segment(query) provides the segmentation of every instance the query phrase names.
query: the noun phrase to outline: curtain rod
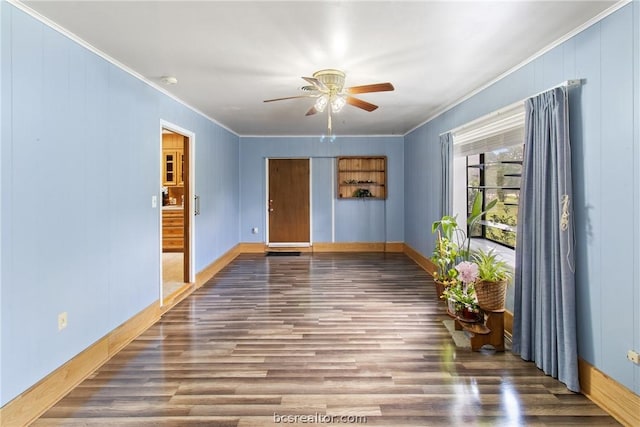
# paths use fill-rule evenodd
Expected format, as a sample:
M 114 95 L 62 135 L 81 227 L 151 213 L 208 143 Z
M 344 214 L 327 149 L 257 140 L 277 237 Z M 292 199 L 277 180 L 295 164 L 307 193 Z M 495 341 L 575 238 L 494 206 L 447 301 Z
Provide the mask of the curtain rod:
M 582 79 L 571 79 L 560 83 L 556 85 L 545 90 L 539 92 L 520 101 L 523 102 L 527 99 L 534 97 L 551 90 L 561 87 L 565 87 L 569 88 L 581 85 L 582 83 Z
M 547 89 L 526 97 L 513 103 L 471 121 L 447 131 L 440 133 L 439 136 L 449 133 L 455 133 L 468 126 L 475 122 L 483 120 L 487 118 L 495 115 L 499 115 L 503 112 L 514 108 L 518 105 L 524 103 L 528 99 L 534 97 L 551 90 L 561 87 L 565 87 L 569 88 L 581 85 L 584 79 L 569 79 Z

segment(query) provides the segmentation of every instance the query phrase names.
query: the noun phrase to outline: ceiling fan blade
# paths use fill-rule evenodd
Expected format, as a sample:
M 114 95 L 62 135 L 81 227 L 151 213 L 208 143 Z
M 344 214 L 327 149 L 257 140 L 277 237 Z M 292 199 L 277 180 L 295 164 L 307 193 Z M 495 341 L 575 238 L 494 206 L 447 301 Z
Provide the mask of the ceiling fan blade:
M 350 87 L 345 89 L 346 93 L 353 94 L 389 91 L 393 91 L 394 87 L 392 84 L 387 82 L 388 83 L 380 83 L 358 86 Z
M 307 86 L 302 86 L 300 89 L 304 91 L 310 92 L 314 92 L 318 91 L 318 88 L 312 85 L 305 85 Z
M 315 107 L 315 105 L 314 105 L 306 112 L 305 116 L 309 116 L 318 113 L 318 111 Z
M 316 97 L 316 95 L 310 95 L 304 95 L 294 96 L 279 98 L 265 100 L 262 102 L 270 102 L 284 100 L 292 99 L 305 98 L 309 98 Z
M 328 91 L 328 89 L 325 84 L 316 78 L 312 77 L 303 77 L 301 78 L 310 83 L 318 90 L 324 92 Z
M 378 106 L 362 100 L 354 97 L 348 96 L 346 98 L 346 102 L 351 105 L 360 108 L 369 112 L 373 111 L 378 108 Z

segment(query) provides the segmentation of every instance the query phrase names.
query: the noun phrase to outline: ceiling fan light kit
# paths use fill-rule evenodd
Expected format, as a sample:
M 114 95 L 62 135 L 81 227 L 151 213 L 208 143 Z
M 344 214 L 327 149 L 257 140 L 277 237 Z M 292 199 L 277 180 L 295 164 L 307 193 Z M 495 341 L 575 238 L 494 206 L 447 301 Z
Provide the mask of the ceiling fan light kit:
M 332 135 L 332 127 L 331 114 L 339 113 L 346 104 L 351 105 L 369 112 L 374 111 L 378 106 L 350 95 L 354 94 L 388 91 L 393 91 L 395 87 L 390 83 L 381 83 L 350 87 L 344 88 L 346 74 L 340 70 L 332 69 L 323 69 L 312 74 L 312 77 L 301 77 L 311 85 L 304 86 L 300 89 L 310 93 L 302 95 L 264 100 L 264 102 L 270 102 L 290 99 L 305 98 L 317 98 L 314 104 L 306 113 L 307 116 L 323 112 L 327 109 L 328 123 L 328 134 Z
M 316 101 L 314 105 L 315 110 L 318 112 L 323 112 L 325 109 L 328 103 L 328 97 L 325 95 L 321 95 Z
M 332 97 L 331 102 L 331 108 L 333 113 L 336 113 L 340 112 L 346 103 L 346 98 L 341 95 L 337 95 L 334 97 Z

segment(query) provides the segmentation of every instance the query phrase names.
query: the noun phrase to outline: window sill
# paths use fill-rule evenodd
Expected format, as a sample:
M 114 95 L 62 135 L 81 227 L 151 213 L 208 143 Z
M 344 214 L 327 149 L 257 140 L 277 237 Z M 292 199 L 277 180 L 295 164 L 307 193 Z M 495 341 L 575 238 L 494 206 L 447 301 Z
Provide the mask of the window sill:
M 486 239 L 475 238 L 471 240 L 471 250 L 477 250 L 481 249 L 486 252 L 492 249 L 499 254 L 502 259 L 513 269 L 515 269 L 515 250 L 501 245 Z

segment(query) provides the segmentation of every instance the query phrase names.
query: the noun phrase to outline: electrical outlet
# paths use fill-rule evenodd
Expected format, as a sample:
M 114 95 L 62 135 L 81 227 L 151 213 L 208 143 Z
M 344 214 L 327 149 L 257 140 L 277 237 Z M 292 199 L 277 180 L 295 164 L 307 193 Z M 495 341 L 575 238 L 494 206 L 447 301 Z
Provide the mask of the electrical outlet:
M 627 359 L 636 364 L 640 365 L 640 354 L 637 352 L 633 350 L 629 350 L 627 354 Z
M 58 315 L 58 327 L 59 331 L 60 331 L 67 327 L 68 322 L 67 317 L 67 312 L 63 312 Z
M 252 230 L 251 230 L 253 234 L 257 234 L 258 232 L 258 227 L 253 227 Z

